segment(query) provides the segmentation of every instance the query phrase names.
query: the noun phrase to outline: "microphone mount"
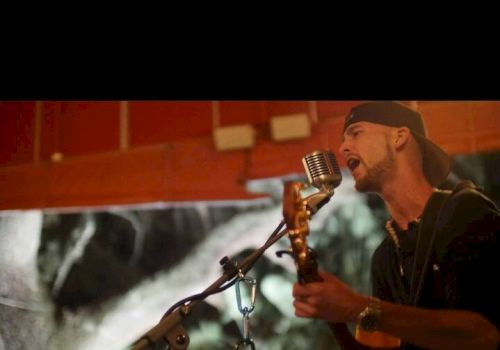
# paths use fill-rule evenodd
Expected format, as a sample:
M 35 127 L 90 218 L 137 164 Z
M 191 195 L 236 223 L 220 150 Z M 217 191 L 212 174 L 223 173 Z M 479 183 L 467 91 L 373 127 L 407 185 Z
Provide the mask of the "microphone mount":
M 317 213 L 317 211 L 325 205 L 330 200 L 334 193 L 334 186 L 324 184 L 319 188 L 319 192 L 310 195 L 304 199 L 307 203 L 307 209 L 311 212 L 311 216 Z

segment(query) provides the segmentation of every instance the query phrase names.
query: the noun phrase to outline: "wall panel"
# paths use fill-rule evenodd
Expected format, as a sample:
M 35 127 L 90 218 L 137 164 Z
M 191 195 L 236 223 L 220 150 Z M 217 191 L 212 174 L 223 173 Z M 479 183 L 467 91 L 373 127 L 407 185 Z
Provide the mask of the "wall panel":
M 34 158 L 34 146 L 35 124 L 34 110 L 35 106 L 35 102 L 27 102 L 23 103 L 15 102 L 0 102 L 0 165 L 12 165 L 32 162 Z
M 211 134 L 212 130 L 212 105 L 210 101 L 156 102 L 135 102 L 129 102 L 129 121 L 130 143 L 131 147 L 138 146 L 159 144 L 191 137 L 199 137 Z

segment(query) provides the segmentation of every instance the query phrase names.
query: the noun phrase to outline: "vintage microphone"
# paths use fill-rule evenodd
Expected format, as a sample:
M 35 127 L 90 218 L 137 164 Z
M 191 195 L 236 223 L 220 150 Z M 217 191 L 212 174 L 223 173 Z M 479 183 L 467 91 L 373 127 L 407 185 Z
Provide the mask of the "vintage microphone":
M 301 159 L 308 178 L 309 183 L 320 191 L 307 197 L 306 196 L 307 206 L 309 211 L 314 214 L 324 205 L 329 202 L 334 193 L 334 188 L 340 185 L 342 178 L 341 172 L 334 154 L 329 150 L 325 150 L 321 151 L 315 151 L 306 155 Z

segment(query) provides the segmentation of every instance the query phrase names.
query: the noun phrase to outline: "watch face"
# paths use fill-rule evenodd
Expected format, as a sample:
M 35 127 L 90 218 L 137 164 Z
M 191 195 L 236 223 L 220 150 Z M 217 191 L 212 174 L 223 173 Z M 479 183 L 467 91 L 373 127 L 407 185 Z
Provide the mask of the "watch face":
M 380 300 L 376 298 L 371 297 L 368 305 L 359 315 L 358 323 L 361 329 L 365 331 L 372 332 L 377 330 L 379 326 L 380 319 L 381 313 Z
M 377 315 L 373 313 L 367 313 L 361 318 L 360 323 L 360 325 L 363 330 L 368 331 L 375 331 L 378 327 L 379 320 L 378 315 Z

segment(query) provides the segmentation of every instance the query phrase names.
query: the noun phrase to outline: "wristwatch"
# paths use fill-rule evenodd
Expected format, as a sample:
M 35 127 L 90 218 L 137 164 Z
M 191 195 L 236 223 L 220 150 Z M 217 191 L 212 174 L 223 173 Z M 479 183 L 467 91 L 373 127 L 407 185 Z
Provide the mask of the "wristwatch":
M 357 322 L 360 329 L 369 332 L 373 332 L 378 330 L 380 322 L 381 312 L 380 300 L 374 297 L 370 296 L 368 305 L 358 316 Z

